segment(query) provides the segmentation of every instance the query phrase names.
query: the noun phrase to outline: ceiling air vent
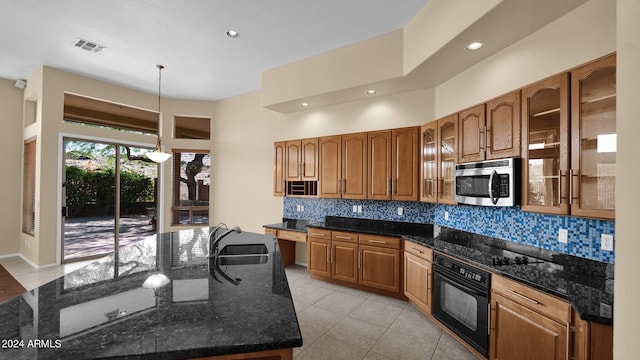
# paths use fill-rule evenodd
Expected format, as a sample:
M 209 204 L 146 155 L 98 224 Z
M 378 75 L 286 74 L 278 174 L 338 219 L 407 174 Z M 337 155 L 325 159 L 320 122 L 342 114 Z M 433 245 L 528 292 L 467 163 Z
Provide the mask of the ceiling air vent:
M 106 47 L 90 41 L 83 39 L 78 39 L 74 42 L 74 46 L 84 50 L 96 53 L 103 51 Z

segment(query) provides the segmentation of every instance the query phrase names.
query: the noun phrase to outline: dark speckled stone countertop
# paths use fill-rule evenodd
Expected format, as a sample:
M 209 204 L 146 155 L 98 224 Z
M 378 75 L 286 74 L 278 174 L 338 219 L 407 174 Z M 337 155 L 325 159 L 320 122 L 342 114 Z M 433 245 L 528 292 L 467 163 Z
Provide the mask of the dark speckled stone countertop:
M 570 302 L 583 320 L 612 325 L 613 302 L 614 265 L 551 251 L 513 242 L 430 224 L 421 224 L 341 217 L 327 216 L 324 223 L 285 219 L 281 223 L 264 226 L 268 227 L 300 231 L 306 231 L 306 227 L 312 227 L 328 229 L 369 233 L 383 235 L 401 236 L 406 240 L 426 246 L 444 254 L 461 259 L 495 274 L 507 277 L 564 299 Z M 527 265 L 508 264 L 498 265 L 493 259 L 520 257 L 525 256 L 529 259 Z
M 277 243 L 272 237 L 253 233 L 233 233 L 222 240 L 219 247 L 239 243 L 267 245 L 267 260 L 260 264 L 217 266 L 206 258 L 208 250 L 208 227 L 153 236 L 122 248 L 116 253 L 101 259 L 0 305 L 0 339 L 4 348 L 0 349 L 0 359 L 182 359 L 298 347 L 302 345 L 302 338 Z M 170 283 L 155 289 L 142 287 L 146 279 L 160 272 L 170 279 Z

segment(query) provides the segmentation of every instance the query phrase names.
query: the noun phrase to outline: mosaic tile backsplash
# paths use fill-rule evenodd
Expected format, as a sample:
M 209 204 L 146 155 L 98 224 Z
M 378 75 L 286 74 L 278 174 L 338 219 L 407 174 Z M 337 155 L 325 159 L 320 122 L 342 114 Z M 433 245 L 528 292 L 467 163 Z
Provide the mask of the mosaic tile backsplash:
M 347 217 L 422 223 L 431 223 L 456 229 L 551 250 L 607 263 L 614 264 L 614 252 L 599 249 L 601 233 L 615 235 L 615 221 L 610 221 L 524 212 L 518 207 L 481 207 L 462 205 L 455 206 L 417 202 L 305 198 L 285 197 L 283 201 L 283 217 L 294 219 L 321 221 L 328 215 Z M 568 244 L 558 242 L 558 230 L 568 229 Z M 357 212 L 359 205 L 362 212 Z M 449 218 L 445 221 L 445 213 Z

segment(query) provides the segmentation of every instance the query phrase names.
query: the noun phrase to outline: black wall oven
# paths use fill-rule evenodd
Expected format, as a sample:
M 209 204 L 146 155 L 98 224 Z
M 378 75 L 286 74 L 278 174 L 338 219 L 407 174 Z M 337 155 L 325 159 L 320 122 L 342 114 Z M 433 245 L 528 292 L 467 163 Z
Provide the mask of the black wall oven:
M 434 254 L 434 261 L 433 316 L 485 356 L 488 356 L 489 334 L 489 310 L 490 273 L 478 269 L 440 254 Z

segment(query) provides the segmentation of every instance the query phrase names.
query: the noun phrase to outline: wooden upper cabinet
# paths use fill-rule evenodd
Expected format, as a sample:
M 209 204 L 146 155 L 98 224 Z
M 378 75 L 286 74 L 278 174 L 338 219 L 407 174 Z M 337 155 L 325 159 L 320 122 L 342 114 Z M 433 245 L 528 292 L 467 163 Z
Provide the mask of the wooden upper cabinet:
M 577 216 L 593 217 L 608 219 L 615 219 L 616 130 L 616 55 L 611 55 L 571 71 L 571 165 L 570 175 L 572 183 L 571 206 L 571 214 Z
M 339 198 L 362 199 L 366 198 L 366 172 L 367 163 L 366 159 L 367 137 L 367 133 L 356 133 L 347 135 L 323 137 L 319 139 L 320 157 L 320 164 L 319 197 L 332 198 Z
M 392 130 L 392 199 L 404 201 L 417 201 L 419 198 L 419 185 L 418 187 L 419 175 L 418 171 L 420 158 L 419 153 L 420 137 L 419 139 L 420 127 L 412 127 L 410 128 L 396 129 Z
M 286 181 L 318 181 L 318 138 L 307 139 L 290 141 L 286 141 L 285 155 L 286 171 Z
M 342 183 L 341 192 L 342 198 L 355 199 L 366 199 L 367 195 L 367 133 L 356 133 L 354 134 L 342 135 L 341 139 L 342 153 L 341 181 Z
M 522 89 L 522 190 L 522 210 L 564 215 L 569 214 L 568 184 L 569 160 L 569 73 L 564 73 L 527 86 Z
M 285 186 L 284 181 L 285 175 L 285 142 L 275 142 L 274 147 L 274 196 L 285 196 Z
M 458 115 L 454 114 L 438 120 L 436 120 L 421 127 L 420 138 L 421 143 L 420 150 L 421 163 L 420 174 L 420 200 L 427 202 L 435 202 L 451 204 L 456 204 L 454 197 L 454 184 L 455 166 L 457 159 Z
M 521 149 L 521 136 L 520 129 L 521 125 L 520 90 L 501 96 L 486 103 L 486 159 L 493 159 L 513 157 L 519 157 Z
M 368 195 L 368 199 L 381 200 L 391 200 L 391 194 L 392 158 L 391 153 L 392 146 L 391 133 L 391 130 L 368 132 L 368 146 L 367 150 L 368 162 L 368 175 L 367 179 L 368 183 L 367 187 Z
M 485 160 L 485 105 L 481 104 L 469 109 L 463 111 L 459 113 L 459 163 Z
M 458 159 L 460 163 L 520 156 L 521 146 L 521 128 L 520 90 L 501 96 L 486 103 L 465 110 L 459 113 L 459 155 Z
M 318 197 L 339 198 L 341 194 L 340 188 L 341 186 L 341 173 L 342 159 L 341 136 L 335 136 L 319 137 L 319 160 L 320 174 L 318 194 Z

